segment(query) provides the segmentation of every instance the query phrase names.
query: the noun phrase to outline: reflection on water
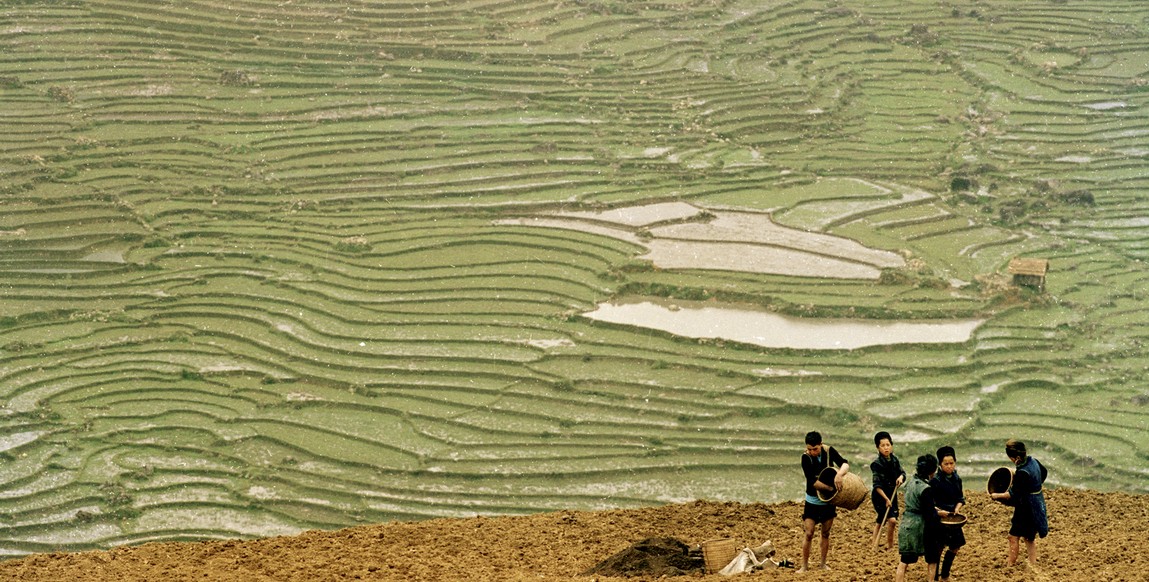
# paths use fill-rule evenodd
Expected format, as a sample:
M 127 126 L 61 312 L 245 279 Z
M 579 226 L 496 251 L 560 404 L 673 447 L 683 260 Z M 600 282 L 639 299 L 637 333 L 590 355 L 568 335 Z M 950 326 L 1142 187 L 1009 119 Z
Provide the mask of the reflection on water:
M 848 319 L 808 319 L 785 316 L 763 311 L 713 306 L 709 304 L 688 304 L 684 302 L 664 305 L 649 301 L 629 303 L 606 303 L 584 315 L 596 320 L 656 329 L 682 336 L 697 338 L 719 338 L 773 348 L 818 349 L 854 349 L 868 346 L 904 343 L 959 343 L 969 340 L 973 332 L 984 320 L 914 321 Z

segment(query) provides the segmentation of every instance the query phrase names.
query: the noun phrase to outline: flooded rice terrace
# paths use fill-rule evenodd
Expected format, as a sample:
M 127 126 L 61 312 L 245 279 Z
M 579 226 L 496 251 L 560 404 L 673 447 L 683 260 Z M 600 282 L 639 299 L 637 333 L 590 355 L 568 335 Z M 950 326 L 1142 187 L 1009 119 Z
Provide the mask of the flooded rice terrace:
M 952 443 L 971 490 L 1002 463 L 1005 439 L 1022 438 L 1051 471 L 1050 486 L 1147 492 L 1149 389 L 1145 135 L 1149 134 L 1149 8 L 1127 2 L 926 4 L 879 1 L 860 6 L 749 1 L 439 3 L 221 2 L 64 4 L 34 0 L 0 5 L 0 455 L 0 555 L 93 548 L 157 540 L 252 537 L 391 520 L 640 506 L 695 499 L 769 501 L 799 499 L 802 434 L 815 429 L 862 468 L 875 430 L 889 430 L 903 459 Z M 1014 257 L 1048 259 L 1044 280 L 1015 279 L 1008 266 Z
M 843 349 L 849 350 L 870 346 L 898 344 L 959 343 L 969 340 L 981 320 L 944 322 L 874 321 L 834 319 L 813 320 L 790 317 L 755 310 L 676 303 L 662 304 L 650 301 L 632 303 L 605 303 L 584 315 L 595 320 L 661 330 L 683 337 L 722 339 L 771 348 L 785 348 L 807 350 Z

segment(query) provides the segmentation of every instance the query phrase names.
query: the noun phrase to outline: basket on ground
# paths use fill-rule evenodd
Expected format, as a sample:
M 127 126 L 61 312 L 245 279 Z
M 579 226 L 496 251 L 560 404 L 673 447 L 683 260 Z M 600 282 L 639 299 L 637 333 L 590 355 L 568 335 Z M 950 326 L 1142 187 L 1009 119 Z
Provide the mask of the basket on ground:
M 738 554 L 738 549 L 735 540 L 730 538 L 721 538 L 703 541 L 701 545 L 704 561 L 705 569 L 707 573 L 715 573 L 721 570 L 731 562 Z
M 861 477 L 852 473 L 846 473 L 843 477 L 841 487 L 832 492 L 817 491 L 818 499 L 844 509 L 852 510 L 860 506 L 865 499 L 868 491 Z M 818 480 L 832 486 L 838 469 L 828 467 L 820 473 Z
M 1003 493 L 1009 490 L 1014 477 L 1014 468 L 1002 467 L 995 470 L 989 477 L 987 483 L 987 490 L 991 495 L 995 493 Z M 1006 503 L 1006 501 L 998 500 L 999 502 Z

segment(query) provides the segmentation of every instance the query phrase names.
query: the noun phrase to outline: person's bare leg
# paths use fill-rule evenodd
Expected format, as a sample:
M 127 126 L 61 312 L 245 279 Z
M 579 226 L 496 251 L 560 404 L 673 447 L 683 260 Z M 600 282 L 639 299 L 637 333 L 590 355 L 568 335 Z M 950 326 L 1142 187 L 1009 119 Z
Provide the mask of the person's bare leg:
M 906 564 L 899 561 L 899 563 L 896 571 L 895 582 L 904 582 L 905 578 L 906 568 Z
M 880 533 L 881 527 L 884 525 L 881 523 L 875 523 L 873 531 L 872 537 L 874 541 L 874 547 L 877 548 L 878 546 L 878 540 Z
M 1014 566 L 1017 560 L 1019 548 L 1019 537 L 1010 535 L 1008 538 L 1009 548 L 1007 560 L 1007 566 Z
M 938 565 L 938 563 L 927 563 L 927 581 L 935 581 Z
M 832 518 L 823 523 L 821 527 L 820 557 L 821 559 L 820 568 L 825 570 L 829 569 L 827 561 L 830 548 L 830 534 L 834 519 Z
M 804 573 L 807 569 L 811 543 L 814 535 L 815 527 L 815 523 L 813 519 L 805 519 L 803 523 L 804 527 L 804 537 L 802 546 L 801 563 L 797 573 Z
M 1028 561 L 1032 564 L 1036 564 L 1037 558 L 1036 539 L 1026 539 Z
M 894 544 L 894 539 L 898 524 L 897 519 L 892 518 L 888 520 L 887 525 L 888 530 L 887 533 L 887 546 L 891 548 L 895 547 Z

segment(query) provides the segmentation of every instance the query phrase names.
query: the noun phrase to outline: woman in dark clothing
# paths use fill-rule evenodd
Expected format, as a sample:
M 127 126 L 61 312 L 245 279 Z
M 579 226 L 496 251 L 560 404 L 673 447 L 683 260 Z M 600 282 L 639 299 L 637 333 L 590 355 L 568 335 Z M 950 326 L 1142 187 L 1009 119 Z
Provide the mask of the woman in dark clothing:
M 1042 489 L 1048 471 L 1035 459 L 1027 454 L 1025 444 L 1013 439 L 1007 441 L 1005 449 L 1007 455 L 1016 467 L 1012 482 L 1008 490 L 1002 493 L 991 493 L 991 498 L 1015 506 L 1008 537 L 1009 551 L 1007 565 L 1015 565 L 1019 551 L 1019 539 L 1026 540 L 1028 561 L 1034 565 L 1037 559 L 1036 539 L 1048 535 L 1047 511 Z
M 888 432 L 881 431 L 874 435 L 874 442 L 879 455 L 870 465 L 873 482 L 871 497 L 876 514 L 876 521 L 873 534 L 874 547 L 877 547 L 881 528 L 887 524 L 887 547 L 894 547 L 894 537 L 897 527 L 899 511 L 895 490 L 904 482 L 906 476 L 897 456 L 893 454 L 892 438 Z
M 940 471 L 929 481 L 939 517 L 945 517 L 959 513 L 965 502 L 962 480 L 956 470 L 956 453 L 953 447 L 943 446 L 937 450 Z M 939 578 L 940 582 L 948 582 L 952 565 L 958 551 L 966 542 L 962 527 L 942 527 L 941 547 L 946 548 L 940 567 Z
M 898 538 L 899 551 L 901 555 L 896 574 L 895 582 L 904 582 L 907 566 L 916 562 L 920 557 L 924 557 L 927 564 L 927 580 L 933 580 L 936 574 L 940 553 L 940 536 L 941 524 L 929 483 L 937 468 L 937 461 L 933 455 L 928 454 L 918 457 L 914 476 L 907 483 L 905 491 L 905 511 L 899 527 Z

